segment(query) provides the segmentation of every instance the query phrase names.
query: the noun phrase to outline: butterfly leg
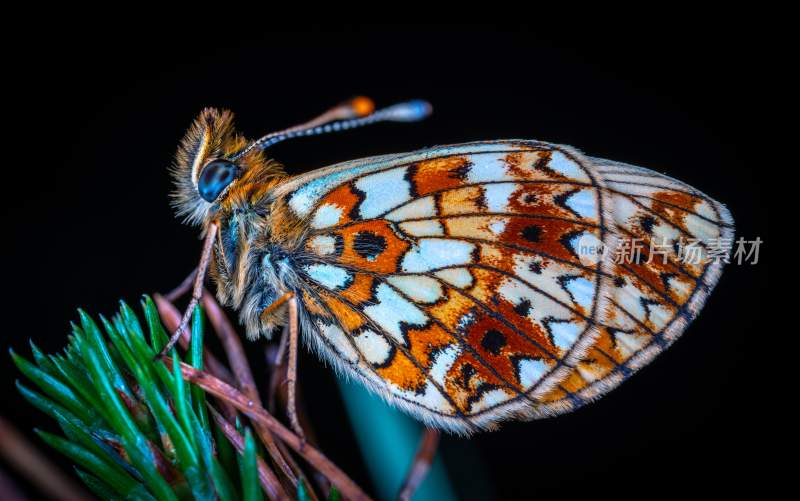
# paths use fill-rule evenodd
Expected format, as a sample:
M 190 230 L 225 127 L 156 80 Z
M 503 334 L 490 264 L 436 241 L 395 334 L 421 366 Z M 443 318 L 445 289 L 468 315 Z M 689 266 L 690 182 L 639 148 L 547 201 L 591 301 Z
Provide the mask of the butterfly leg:
M 305 434 L 299 422 L 296 406 L 297 355 L 299 341 L 297 300 L 293 295 L 289 300 L 289 330 L 287 380 L 287 413 L 292 427 L 301 440 L 301 446 L 305 444 Z
M 266 321 L 269 316 L 273 313 L 281 306 L 289 300 L 295 296 L 292 292 L 286 292 L 281 296 L 270 304 L 261 312 L 260 317 L 262 322 Z M 282 357 L 282 351 L 281 354 Z
M 203 294 L 203 284 L 205 276 L 211 257 L 213 246 L 216 236 L 218 225 L 217 221 L 212 221 L 208 226 L 201 256 L 200 263 L 195 274 L 191 300 L 182 317 L 180 324 L 166 345 L 157 356 L 162 358 L 176 343 L 184 331 L 186 331 L 193 312 Z
M 305 434 L 300 424 L 296 408 L 297 353 L 299 342 L 297 301 L 293 292 L 286 292 L 264 309 L 260 315 L 262 321 L 284 304 L 288 302 L 289 316 L 288 324 L 281 338 L 275 364 L 280 365 L 288 347 L 288 356 L 285 382 L 287 386 L 287 413 L 291 426 L 297 435 L 305 442 Z M 286 338 L 288 332 L 288 343 Z

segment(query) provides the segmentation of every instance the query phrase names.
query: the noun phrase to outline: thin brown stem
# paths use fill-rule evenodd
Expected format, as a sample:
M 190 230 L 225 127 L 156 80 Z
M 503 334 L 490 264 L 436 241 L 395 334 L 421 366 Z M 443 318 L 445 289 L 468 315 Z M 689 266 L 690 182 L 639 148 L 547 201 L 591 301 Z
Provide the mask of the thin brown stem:
M 284 359 L 286 355 L 287 346 L 289 341 L 289 326 L 287 323 L 282 330 L 281 338 L 279 344 L 275 360 L 278 365 L 284 364 Z
M 287 413 L 292 427 L 297 435 L 305 442 L 305 434 L 298 419 L 296 405 L 297 360 L 297 356 L 299 341 L 298 316 L 297 301 L 295 297 L 289 298 L 289 331 L 288 354 L 287 381 Z
M 187 328 L 195 307 L 198 303 L 202 294 L 204 278 L 211 258 L 213 247 L 216 237 L 218 226 L 217 221 L 211 221 L 206 228 L 206 235 L 200 261 L 194 281 L 192 296 L 189 304 L 182 317 L 179 325 L 170 339 L 159 355 L 159 357 L 163 357 L 175 344 Z
M 261 457 L 257 457 L 259 479 L 263 489 L 270 499 L 277 499 L 286 500 L 290 499 L 275 475 L 269 468 Z M 244 450 L 244 438 L 237 432 L 236 428 L 209 404 L 208 407 L 215 421 L 223 433 L 239 454 L 243 454 Z
M 285 371 L 285 367 L 282 361 L 281 352 L 281 345 L 288 336 L 288 329 L 286 326 L 277 345 L 271 344 L 266 347 L 265 352 L 265 356 L 269 372 L 269 377 L 267 403 L 267 408 L 270 413 L 276 414 L 277 395 L 284 378 Z
M 277 437 L 298 453 L 310 464 L 317 469 L 335 485 L 345 498 L 352 500 L 366 500 L 370 499 L 360 487 L 322 453 L 314 447 L 306 443 L 255 402 L 244 395 L 235 388 L 206 372 L 198 370 L 182 362 L 180 366 L 184 379 L 200 387 L 208 393 L 231 404 L 253 420 L 263 423 Z M 169 365 L 173 362 L 166 357 L 163 361 Z
M 88 493 L 73 481 L 62 473 L 54 464 L 43 455 L 20 433 L 8 422 L 0 416 L 0 453 L 9 464 L 14 466 L 18 472 L 27 478 L 53 499 L 68 501 L 81 501 L 93 499 Z
M 403 484 L 398 495 L 398 501 L 409 501 L 430 470 L 432 464 L 438 447 L 440 436 L 439 431 L 430 428 L 426 428 L 420 441 L 419 447 L 411 467 Z
M 251 370 L 241 342 L 233 326 L 222 308 L 208 291 L 204 291 L 203 298 L 203 303 L 208 317 L 223 346 L 240 390 L 251 399 L 261 405 L 261 399 Z M 269 429 L 258 423 L 254 423 L 254 428 L 278 467 L 286 476 L 295 488 L 297 484 L 297 474 L 292 468 L 278 447 Z
M 153 298 L 156 304 L 161 319 L 169 331 L 178 326 L 180 319 L 180 312 L 174 305 L 159 294 L 154 294 Z M 234 379 L 229 370 L 208 350 L 204 348 L 203 357 L 203 362 L 208 371 L 220 379 L 228 383 L 233 383 Z M 221 409 L 226 418 L 230 420 L 235 420 L 238 412 L 227 402 L 221 401 Z M 188 349 L 190 340 L 188 337 L 181 337 L 180 344 L 184 349 Z
M 279 357 L 281 351 L 280 346 L 270 345 L 265 353 L 270 372 L 268 406 L 268 411 L 275 416 L 278 399 L 285 410 L 287 402 L 287 392 L 284 384 L 286 371 L 285 358 Z M 297 413 L 300 424 L 306 435 L 306 441 L 318 448 L 318 443 L 315 436 L 314 429 L 304 409 L 301 388 L 298 384 L 296 392 L 297 396 Z M 321 493 L 330 492 L 330 481 L 317 470 L 313 470 L 313 478 Z M 283 336 L 280 342 L 282 346 L 288 338 L 288 325 L 284 330 Z M 282 450 L 286 449 L 283 442 L 277 441 Z M 290 462 L 294 464 L 290 455 L 284 454 Z
M 191 287 L 194 281 L 198 271 L 198 268 L 195 268 L 183 281 L 181 284 L 171 291 L 165 294 L 164 297 L 169 301 L 174 303 L 178 299 L 191 290 Z
M 155 302 L 161 319 L 169 331 L 178 327 L 180 320 L 180 312 L 166 297 L 156 293 L 152 296 Z M 223 363 L 208 350 L 204 350 L 204 364 L 210 373 L 223 380 L 229 383 L 234 382 L 234 377 Z M 190 335 L 181 336 L 180 343 L 184 349 L 188 349 L 190 341 Z
M 318 498 L 307 478 L 298 464 L 291 455 L 285 444 L 280 441 L 275 441 L 278 447 L 287 461 L 297 473 L 298 477 L 298 482 L 303 482 L 306 488 L 306 492 L 312 501 L 318 501 Z M 330 490 L 330 483 L 318 472 L 314 469 L 315 479 L 321 492 L 326 493 Z M 322 481 L 319 480 L 321 477 Z
M 285 358 L 280 365 L 274 365 L 275 352 L 278 348 L 273 346 L 274 350 L 269 350 L 266 354 L 270 368 L 270 393 L 269 398 L 271 402 L 267 409 L 271 414 L 276 415 L 279 407 L 286 413 L 288 402 L 288 394 L 286 382 L 286 374 L 287 370 Z M 303 394 L 301 385 L 297 384 L 295 393 L 296 395 L 296 412 L 300 425 L 304 432 L 306 440 L 313 445 L 318 446 L 313 427 L 310 419 L 305 409 L 303 401 Z M 288 336 L 288 328 L 286 331 Z

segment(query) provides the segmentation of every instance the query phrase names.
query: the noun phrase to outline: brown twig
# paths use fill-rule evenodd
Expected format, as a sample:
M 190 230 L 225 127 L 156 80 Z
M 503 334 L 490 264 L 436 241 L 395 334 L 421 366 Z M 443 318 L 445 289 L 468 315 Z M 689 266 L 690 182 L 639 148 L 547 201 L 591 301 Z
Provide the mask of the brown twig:
M 270 344 L 265 350 L 265 358 L 270 372 L 268 393 L 268 412 L 275 415 L 278 398 L 285 409 L 287 401 L 286 386 L 281 383 L 285 382 L 286 368 L 285 357 L 282 356 L 288 337 L 288 325 L 283 328 L 283 333 L 278 345 Z M 297 412 L 300 423 L 306 434 L 306 440 L 311 444 L 319 448 L 314 429 L 303 405 L 301 386 L 297 386 Z M 330 482 L 320 471 L 313 469 L 312 476 L 321 493 L 330 492 Z M 296 465 L 289 454 L 284 454 L 295 469 Z M 285 445 L 279 440 L 278 444 L 282 450 L 286 450 Z
M 230 385 L 206 372 L 198 370 L 182 362 L 180 366 L 184 379 L 200 387 L 208 393 L 231 404 L 253 420 L 263 423 L 277 437 L 294 450 L 329 479 L 337 488 L 345 498 L 352 500 L 366 500 L 370 499 L 362 489 L 322 453 L 296 435 L 260 406 Z M 171 360 L 165 356 L 164 363 L 171 364 Z
M 161 319 L 170 332 L 179 325 L 180 319 L 180 312 L 174 305 L 163 296 L 157 293 L 152 296 L 155 302 Z M 209 372 L 225 382 L 232 383 L 234 379 L 229 370 L 208 350 L 204 349 L 203 357 L 205 366 Z M 237 414 L 236 410 L 226 402 L 223 401 L 221 409 L 227 419 L 234 420 Z M 189 348 L 190 336 L 187 329 L 184 336 L 181 337 L 180 344 L 185 349 Z
M 398 501 L 409 501 L 412 497 L 414 493 L 427 475 L 433 462 L 437 450 L 440 437 L 439 431 L 430 428 L 426 428 L 420 441 L 418 449 L 411 467 L 398 495 Z
M 210 292 L 204 289 L 202 299 L 209 320 L 222 343 L 235 374 L 237 383 L 244 393 L 260 403 L 260 397 L 243 348 L 235 329 L 222 308 Z M 309 496 L 313 501 L 317 499 L 302 471 L 290 455 L 283 444 L 275 441 L 268 429 L 258 423 L 254 423 L 255 430 L 270 455 L 295 489 L 298 478 L 305 482 Z M 160 313 L 163 309 L 162 317 L 166 315 L 169 320 L 168 328 L 173 328 L 178 325 L 180 318 L 178 310 L 163 296 L 157 296 L 156 301 Z M 178 298 L 187 292 L 194 276 L 194 271 L 183 283 L 168 295 Z M 227 419 L 233 421 L 236 417 L 236 411 L 227 402 L 221 401 L 222 409 Z M 321 481 L 317 478 L 318 485 L 326 492 L 330 484 L 323 476 Z M 221 363 L 216 362 L 227 376 L 226 382 L 233 382 L 230 374 Z M 204 355 L 216 360 L 210 352 L 205 351 Z M 180 342 L 185 348 L 189 340 Z M 208 372 L 216 373 L 210 367 Z
M 190 291 L 192 286 L 199 268 L 195 268 L 184 280 L 181 284 L 171 291 L 165 294 L 164 297 L 170 302 L 174 302 L 185 294 Z
M 233 326 L 225 313 L 215 299 L 208 291 L 204 290 L 202 300 L 208 317 L 224 348 L 231 368 L 234 374 L 240 390 L 249 398 L 258 404 L 262 405 L 258 390 L 241 342 Z M 254 423 L 254 428 L 278 467 L 290 481 L 294 488 L 297 484 L 297 474 L 292 468 L 278 447 L 269 429 L 258 423 Z
M 161 318 L 168 330 L 171 331 L 178 327 L 181 318 L 179 310 L 166 297 L 156 293 L 153 298 Z M 204 364 L 210 373 L 223 380 L 229 383 L 234 382 L 234 377 L 225 365 L 212 353 L 204 349 Z M 182 348 L 188 349 L 191 338 L 190 332 L 187 328 L 181 337 L 180 344 Z
M 40 488 L 49 496 L 55 499 L 67 501 L 81 501 L 93 499 L 88 493 L 64 474 L 34 447 L 9 423 L 0 416 L 0 454 L 23 475 Z
M 287 397 L 286 385 L 280 384 L 285 381 L 286 367 L 285 363 L 280 363 L 281 359 L 278 355 L 280 350 L 279 346 L 271 345 L 265 351 L 265 357 L 270 370 L 268 410 L 271 414 L 275 415 L 276 404 L 279 397 L 282 406 L 286 409 Z M 297 414 L 301 425 L 306 434 L 306 440 L 315 447 L 319 447 L 313 427 L 303 405 L 301 386 L 297 386 Z M 330 492 L 330 481 L 316 469 L 311 473 L 321 493 Z M 277 445 L 283 450 L 287 449 L 280 440 Z M 293 465 L 295 464 L 289 454 L 284 454 Z
M 280 383 L 277 371 L 280 370 L 281 365 L 277 357 L 279 350 L 279 346 L 274 344 L 268 344 L 264 350 L 264 354 L 267 365 L 267 370 L 269 374 L 267 390 L 267 402 L 266 409 L 272 414 L 276 414 L 276 409 L 277 395 Z
M 260 483 L 270 499 L 277 499 L 286 500 L 290 499 L 273 472 L 268 467 L 261 457 L 257 457 L 257 461 Z M 244 438 L 239 434 L 234 426 L 209 404 L 208 407 L 215 421 L 228 440 L 240 454 L 243 454 L 244 448 Z
M 276 443 L 281 452 L 291 466 L 293 470 L 297 472 L 298 477 L 298 481 L 302 481 L 306 488 L 306 492 L 312 501 L 318 501 L 318 497 L 312 488 L 307 478 L 297 463 L 291 455 L 290 452 L 284 443 L 280 441 L 276 441 Z M 313 471 L 317 485 L 322 493 L 327 493 L 330 489 L 330 482 L 320 473 L 316 470 Z
M 207 269 L 212 258 L 213 248 L 219 226 L 219 222 L 215 220 L 208 223 L 200 260 L 193 282 L 191 299 L 181 318 L 178 328 L 174 332 L 167 343 L 162 349 L 157 357 L 163 357 L 185 333 L 190 321 L 195 307 L 199 302 L 202 296 L 203 284 L 206 274 Z
M 285 377 L 286 371 L 286 365 L 285 361 L 279 365 L 275 365 L 275 353 L 271 350 L 265 351 L 265 357 L 270 368 L 270 385 L 269 389 L 270 393 L 269 397 L 270 405 L 267 409 L 271 414 L 276 415 L 278 403 L 285 411 L 288 400 L 288 394 Z M 296 388 L 296 410 L 298 419 L 309 443 L 318 447 L 319 442 L 317 440 L 314 428 L 308 415 L 303 400 L 303 394 L 302 387 L 298 384 Z

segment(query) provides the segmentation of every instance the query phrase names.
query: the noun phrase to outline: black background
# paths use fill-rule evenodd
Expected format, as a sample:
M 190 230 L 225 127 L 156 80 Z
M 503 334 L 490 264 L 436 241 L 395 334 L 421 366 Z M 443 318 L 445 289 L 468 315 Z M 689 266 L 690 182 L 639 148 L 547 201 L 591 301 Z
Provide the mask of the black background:
M 5 319 L 3 344 L 28 355 L 27 338 L 33 338 L 47 352 L 61 349 L 78 305 L 94 312 L 113 312 L 120 297 L 137 304 L 139 294 L 168 290 L 194 267 L 200 251 L 197 231 L 176 220 L 166 198 L 172 187 L 166 170 L 185 129 L 203 106 L 219 106 L 235 111 L 237 127 L 251 138 L 301 121 L 346 98 L 364 93 L 382 105 L 417 96 L 434 103 L 434 117 L 420 124 L 385 124 L 357 131 L 281 144 L 270 152 L 294 174 L 352 158 L 456 142 L 505 138 L 534 138 L 573 145 L 592 155 L 646 166 L 685 181 L 730 206 L 740 236 L 766 240 L 758 266 L 729 266 L 700 316 L 673 347 L 630 380 L 597 403 L 557 419 L 505 425 L 501 431 L 466 440 L 449 437 L 443 442 L 449 473 L 465 498 L 484 494 L 475 478 L 486 476 L 492 494 L 502 499 L 601 494 L 629 497 L 651 492 L 681 494 L 700 491 L 740 490 L 757 482 L 759 427 L 755 410 L 762 398 L 750 379 L 758 368 L 760 322 L 767 289 L 768 217 L 756 155 L 749 143 L 758 101 L 752 64 L 759 49 L 739 40 L 735 30 L 713 32 L 688 26 L 543 34 L 541 26 L 498 28 L 475 26 L 456 28 L 370 28 L 339 32 L 268 33 L 246 39 L 233 36 L 160 36 L 143 28 L 135 32 L 69 30 L 51 33 L 43 48 L 22 44 L 7 52 L 6 122 L 17 134 L 5 147 L 13 159 L 2 172 L 4 193 L 2 258 Z M 301 379 L 324 450 L 359 482 L 371 488 L 329 370 L 311 356 L 303 354 Z M 31 427 L 56 428 L 19 397 L 12 384 L 18 374 L 5 354 L 0 359 L 3 415 L 38 443 Z M 250 344 L 257 376 L 263 374 L 260 346 Z

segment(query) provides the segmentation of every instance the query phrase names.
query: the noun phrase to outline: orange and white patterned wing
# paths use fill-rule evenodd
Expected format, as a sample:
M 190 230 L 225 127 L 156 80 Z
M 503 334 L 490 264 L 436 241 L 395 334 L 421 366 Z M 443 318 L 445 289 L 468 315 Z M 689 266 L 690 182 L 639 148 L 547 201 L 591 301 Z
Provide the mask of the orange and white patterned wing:
M 711 240 L 732 237 L 732 220 L 723 206 L 690 187 L 645 169 L 586 157 L 568 147 L 532 141 L 499 141 L 440 147 L 406 155 L 385 156 L 350 162 L 301 177 L 277 189 L 293 213 L 310 223 L 301 254 L 295 261 L 305 338 L 333 365 L 428 424 L 459 433 L 492 428 L 501 420 L 536 418 L 569 411 L 615 387 L 676 339 L 695 315 L 719 277 L 721 262 L 682 263 L 680 241 L 699 241 L 700 257 L 706 258 Z M 630 238 L 641 239 L 643 249 L 640 261 L 616 264 L 613 257 Z M 588 242 L 608 250 L 599 258 L 581 253 Z M 651 239 L 667 248 L 646 264 Z

